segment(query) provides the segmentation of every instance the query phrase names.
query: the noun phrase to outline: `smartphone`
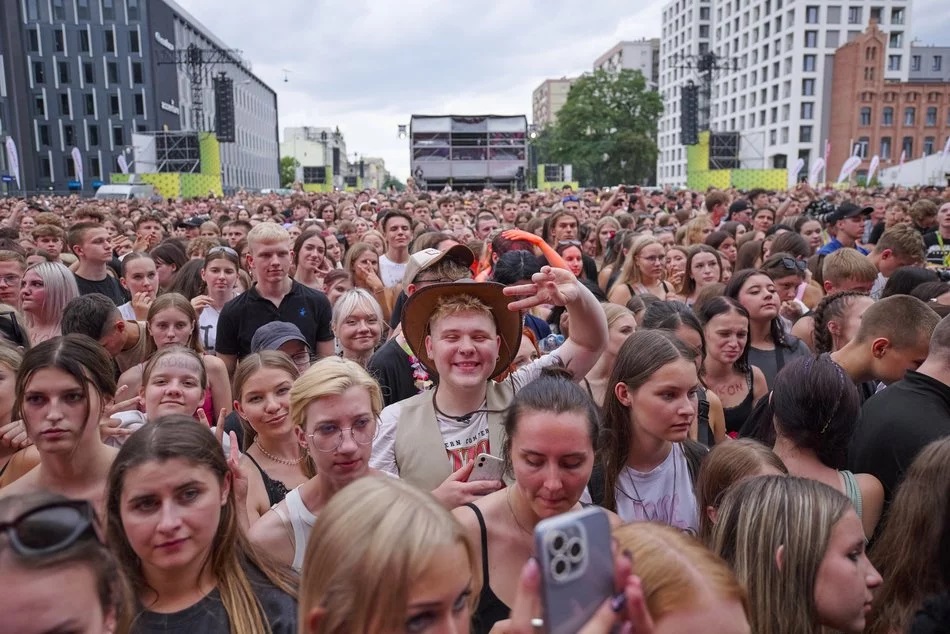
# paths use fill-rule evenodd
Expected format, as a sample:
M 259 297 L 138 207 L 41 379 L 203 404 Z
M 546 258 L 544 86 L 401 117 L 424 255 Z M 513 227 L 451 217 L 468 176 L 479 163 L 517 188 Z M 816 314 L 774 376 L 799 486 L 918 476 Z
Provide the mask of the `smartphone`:
M 573 634 L 581 630 L 603 603 L 613 595 L 614 573 L 610 526 L 607 514 L 602 508 L 593 506 L 542 520 L 535 528 L 535 550 L 541 570 L 544 631 L 548 634 Z
M 478 481 L 502 481 L 505 469 L 503 460 L 492 455 L 484 453 L 479 453 L 475 459 L 475 465 L 468 479 L 469 482 Z

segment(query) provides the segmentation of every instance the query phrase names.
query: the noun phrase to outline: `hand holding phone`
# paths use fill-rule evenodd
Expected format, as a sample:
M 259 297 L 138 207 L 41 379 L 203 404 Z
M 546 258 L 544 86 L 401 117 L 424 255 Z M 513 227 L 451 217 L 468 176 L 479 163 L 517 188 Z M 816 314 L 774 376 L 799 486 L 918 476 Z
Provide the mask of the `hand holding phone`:
M 475 459 L 475 464 L 471 473 L 468 478 L 467 482 L 482 481 L 500 481 L 503 479 L 505 467 L 503 460 L 487 453 L 479 453 Z

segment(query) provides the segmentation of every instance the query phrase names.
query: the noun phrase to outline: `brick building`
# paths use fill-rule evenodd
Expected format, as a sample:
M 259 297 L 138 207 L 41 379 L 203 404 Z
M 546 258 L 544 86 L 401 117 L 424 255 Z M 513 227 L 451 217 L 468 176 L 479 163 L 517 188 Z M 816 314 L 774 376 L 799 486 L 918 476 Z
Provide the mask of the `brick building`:
M 897 165 L 903 151 L 907 161 L 942 151 L 950 130 L 950 82 L 929 79 L 905 81 L 885 80 L 885 64 L 890 64 L 889 38 L 873 20 L 863 34 L 837 49 L 833 62 L 833 77 L 829 99 L 830 111 L 829 124 L 831 148 L 828 170 L 828 178 L 836 178 L 843 164 L 850 155 L 856 152 L 863 160 L 856 173 L 866 175 L 872 156 L 879 155 L 881 168 Z

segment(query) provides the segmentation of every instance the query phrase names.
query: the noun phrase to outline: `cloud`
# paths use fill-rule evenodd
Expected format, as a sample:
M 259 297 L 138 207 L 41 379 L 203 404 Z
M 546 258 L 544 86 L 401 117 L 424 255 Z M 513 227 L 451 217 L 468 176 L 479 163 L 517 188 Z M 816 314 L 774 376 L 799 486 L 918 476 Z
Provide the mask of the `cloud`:
M 408 123 L 411 114 L 520 114 L 531 115 L 531 93 L 544 79 L 575 75 L 590 70 L 594 60 L 618 41 L 660 36 L 663 0 L 632 3 L 627 0 L 502 0 L 475 2 L 428 0 L 271 0 L 265 3 L 248 0 L 176 0 L 230 47 L 241 49 L 258 75 L 278 93 L 280 128 L 302 126 L 339 126 L 345 136 L 348 152 L 384 158 L 388 169 L 403 180 L 409 173 L 408 142 L 397 138 L 397 125 Z M 945 10 L 946 0 L 915 0 L 911 17 L 911 37 L 919 37 L 922 43 L 949 43 L 950 13 Z

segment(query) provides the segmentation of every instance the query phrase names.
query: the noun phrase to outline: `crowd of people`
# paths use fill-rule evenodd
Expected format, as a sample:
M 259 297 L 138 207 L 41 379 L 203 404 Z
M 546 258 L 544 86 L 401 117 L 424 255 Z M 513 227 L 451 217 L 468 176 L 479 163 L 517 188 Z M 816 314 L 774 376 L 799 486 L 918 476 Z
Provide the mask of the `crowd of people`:
M 166 201 L 92 201 L 74 197 L 0 198 L 0 609 L 0 633 L 463 633 L 524 634 L 565 629 L 540 620 L 546 573 L 534 544 L 540 522 L 584 509 L 601 508 L 612 529 L 614 591 L 584 626 L 583 632 L 926 633 L 950 631 L 950 320 L 950 188 L 713 191 L 615 188 L 537 192 L 428 192 L 409 190 L 253 195 Z M 495 459 L 504 468 L 485 478 L 478 468 Z

